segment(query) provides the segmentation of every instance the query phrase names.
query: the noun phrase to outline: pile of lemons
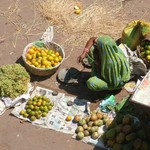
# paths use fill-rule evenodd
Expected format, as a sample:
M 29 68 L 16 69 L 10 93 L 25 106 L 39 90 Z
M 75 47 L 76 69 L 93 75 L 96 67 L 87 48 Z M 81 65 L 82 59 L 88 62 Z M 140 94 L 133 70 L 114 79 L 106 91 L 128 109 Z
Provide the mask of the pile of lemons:
M 150 61 L 150 41 L 146 40 L 145 40 L 141 42 L 140 47 L 140 52 L 141 56 L 147 60 L 148 61 Z
M 34 97 L 29 99 L 26 104 L 24 109 L 20 111 L 20 115 L 24 117 L 24 118 L 28 118 L 32 121 L 36 121 L 34 120 L 39 119 L 42 117 L 46 117 L 49 111 L 52 110 L 52 109 L 54 105 L 50 100 L 50 99 L 44 96 L 34 96 Z
M 58 51 L 54 50 L 44 49 L 33 45 L 33 46 L 30 47 L 26 54 L 26 62 L 31 65 L 38 68 L 52 68 L 56 66 L 62 61 L 62 57 Z

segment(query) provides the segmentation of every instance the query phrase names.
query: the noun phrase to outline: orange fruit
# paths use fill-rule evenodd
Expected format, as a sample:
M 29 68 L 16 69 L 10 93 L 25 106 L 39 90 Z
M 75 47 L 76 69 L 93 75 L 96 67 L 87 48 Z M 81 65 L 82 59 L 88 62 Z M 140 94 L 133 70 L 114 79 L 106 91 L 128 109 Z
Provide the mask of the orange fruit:
M 58 57 L 60 62 L 62 61 L 62 56 L 60 56 Z
M 67 121 L 71 121 L 72 120 L 72 116 L 68 115 L 65 120 Z
M 30 60 L 32 59 L 32 55 L 28 53 L 27 52 L 26 57 L 29 61 Z
M 32 48 L 31 47 L 28 51 L 29 54 L 33 54 L 34 53 L 34 49 Z
M 55 59 L 51 56 L 49 56 L 48 59 L 50 61 L 54 60 Z
M 59 58 L 57 57 L 56 56 L 54 60 L 57 64 L 59 62 Z
M 58 56 L 59 56 L 59 52 L 55 52 L 55 55 Z

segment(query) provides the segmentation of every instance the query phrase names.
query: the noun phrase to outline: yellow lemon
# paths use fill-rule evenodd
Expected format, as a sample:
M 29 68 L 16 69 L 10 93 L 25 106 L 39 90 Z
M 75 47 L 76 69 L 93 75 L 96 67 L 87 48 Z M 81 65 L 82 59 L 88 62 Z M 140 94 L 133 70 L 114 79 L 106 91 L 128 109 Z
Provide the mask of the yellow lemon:
M 72 120 L 72 116 L 68 115 L 65 120 L 67 121 L 71 121 Z
M 149 62 L 150 60 L 150 55 L 147 55 L 146 58 Z
M 80 14 L 81 13 L 81 9 L 77 9 L 73 12 L 76 14 Z

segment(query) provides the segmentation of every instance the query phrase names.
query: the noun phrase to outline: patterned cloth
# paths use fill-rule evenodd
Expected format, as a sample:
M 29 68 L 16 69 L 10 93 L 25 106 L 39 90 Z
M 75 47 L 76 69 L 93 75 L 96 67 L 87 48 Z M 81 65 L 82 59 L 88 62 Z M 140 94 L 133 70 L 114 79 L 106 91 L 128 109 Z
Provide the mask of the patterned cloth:
M 110 37 L 106 35 L 104 35 L 99 37 L 98 37 L 96 41 L 96 45 L 91 47 L 90 52 L 88 55 L 88 60 L 90 63 L 92 67 L 92 77 L 88 79 L 87 84 L 88 88 L 95 91 L 110 90 L 118 89 L 124 85 L 130 78 L 130 71 L 129 64 L 124 54 L 121 49 L 117 46 L 114 40 Z M 100 74 L 98 74 L 96 67 L 97 60 L 96 62 L 94 52 L 97 51 L 97 54 L 96 54 L 98 58 L 100 66 Z

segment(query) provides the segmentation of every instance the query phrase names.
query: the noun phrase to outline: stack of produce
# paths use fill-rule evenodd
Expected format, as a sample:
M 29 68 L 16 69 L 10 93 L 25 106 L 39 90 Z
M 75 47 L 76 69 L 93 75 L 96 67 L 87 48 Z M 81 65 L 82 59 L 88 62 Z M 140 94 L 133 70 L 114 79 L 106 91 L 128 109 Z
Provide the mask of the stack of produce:
M 102 136 L 104 142 L 107 146 L 112 148 L 114 150 L 134 150 L 132 149 L 139 150 L 148 150 L 150 149 L 149 144 L 147 140 L 148 140 L 144 130 L 143 129 L 141 124 L 139 121 L 135 121 L 135 120 L 136 119 L 129 115 L 124 115 L 119 114 L 110 124 L 109 126 L 108 124 L 108 129 Z
M 35 121 L 36 119 L 40 119 L 42 117 L 46 117 L 49 112 L 53 107 L 54 104 L 52 103 L 50 99 L 44 96 L 34 96 L 34 97 L 29 99 L 26 104 L 24 109 L 20 111 L 20 115 L 21 115 L 25 118 L 27 118 L 31 120 L 31 121 Z
M 141 57 L 147 61 L 149 61 L 150 63 L 150 41 L 149 40 L 145 40 L 141 42 L 140 47 L 140 53 Z
M 62 61 L 62 57 L 58 51 L 54 50 L 51 49 L 51 50 L 38 47 L 33 45 L 33 46 L 29 48 L 26 54 L 26 62 L 31 65 L 38 68 L 52 68 L 56 66 Z
M 79 123 L 78 124 L 76 131 L 76 138 L 77 140 L 81 140 L 85 137 L 89 136 L 93 139 L 97 139 L 99 136 L 99 127 L 106 123 L 107 117 L 108 116 L 99 111 L 95 112 L 94 112 L 90 115 L 86 116 L 82 118 L 80 116 L 76 115 L 73 120 L 75 123 Z
M 0 68 L 0 96 L 3 97 L 8 97 L 12 99 L 13 99 L 27 92 L 28 90 L 28 84 L 30 81 L 30 77 L 28 73 L 27 72 L 24 67 L 23 67 L 19 64 L 8 64 L 10 65 L 5 65 L 1 67 Z

